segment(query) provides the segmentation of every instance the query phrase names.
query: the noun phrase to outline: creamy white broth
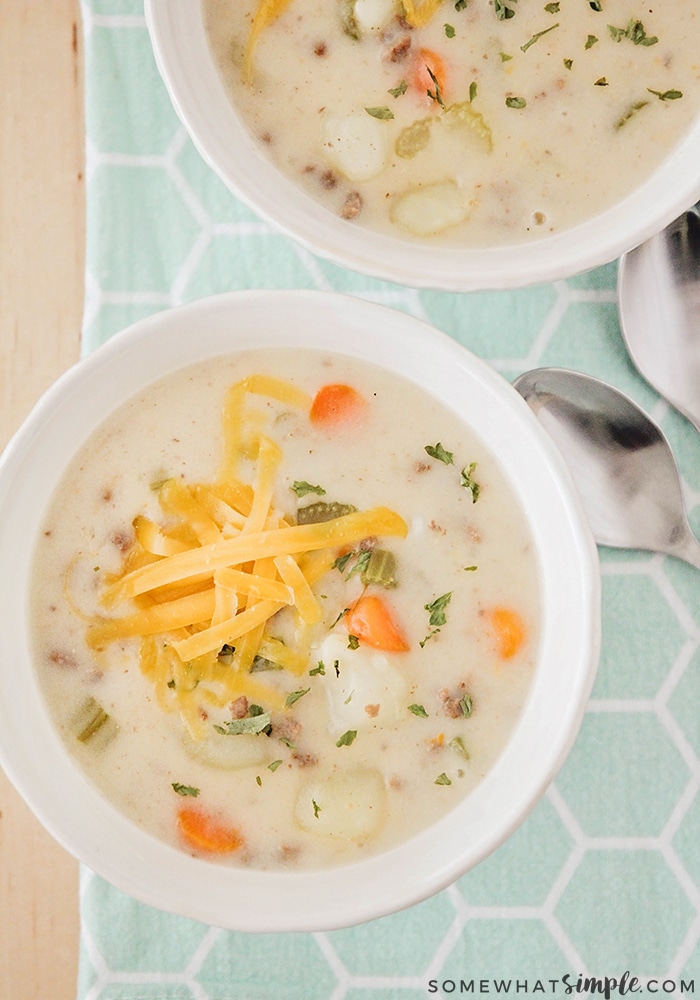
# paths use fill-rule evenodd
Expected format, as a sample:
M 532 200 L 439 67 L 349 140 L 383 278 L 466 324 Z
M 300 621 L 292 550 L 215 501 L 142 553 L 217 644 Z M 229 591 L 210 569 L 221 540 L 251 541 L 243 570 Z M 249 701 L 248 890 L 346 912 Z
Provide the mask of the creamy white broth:
M 504 747 L 526 699 L 537 657 L 539 608 L 538 565 L 520 505 L 489 447 L 431 397 L 409 383 L 367 364 L 320 353 L 261 351 L 185 370 L 152 387 L 112 416 L 77 457 L 56 494 L 35 557 L 32 600 L 35 665 L 57 728 L 91 779 L 128 817 L 162 840 L 227 863 L 260 867 L 324 867 L 383 850 L 411 836 L 449 810 L 484 777 Z M 272 709 L 270 734 L 219 735 L 214 729 L 239 715 L 241 703 L 216 709 L 202 703 L 203 739 L 193 739 L 177 711 L 165 712 L 139 662 L 140 638 L 124 639 L 93 648 L 85 640 L 94 620 L 131 611 L 134 602 L 106 611 L 99 601 L 110 578 L 135 549 L 133 520 L 138 514 L 164 521 L 155 485 L 172 476 L 190 484 L 215 481 L 221 465 L 223 402 L 230 384 L 257 372 L 282 378 L 313 396 L 324 384 L 339 382 L 357 387 L 368 405 L 361 421 L 330 431 L 311 424 L 308 412 L 257 396 L 251 405 L 283 454 L 274 495 L 274 508 L 293 522 L 299 509 L 313 502 L 339 501 L 363 511 L 384 504 L 407 522 L 407 537 L 380 537 L 375 542 L 396 556 L 396 586 L 364 585 L 353 563 L 327 571 L 313 587 L 324 614 L 313 628 L 303 671 L 261 670 L 249 676 L 282 694 L 304 691 L 289 707 Z M 377 594 L 389 607 L 410 649 L 390 652 L 352 641 L 341 613 L 363 594 Z M 227 853 L 196 849 L 178 828 L 178 811 L 191 808 L 238 832 L 243 845 Z M 504 659 L 489 615 L 494 607 L 512 610 L 524 627 L 524 640 Z M 87 739 L 76 713 L 91 698 L 110 719 Z M 298 629 L 291 612 L 281 611 L 265 629 L 293 647 Z M 449 593 L 442 624 L 431 625 L 427 606 Z M 327 494 L 297 497 L 292 484 L 322 485 Z M 439 444 L 455 456 L 451 465 L 425 452 Z M 470 481 L 479 485 L 478 497 L 459 483 L 474 462 Z M 211 758 L 222 753 L 244 765 L 232 770 Z M 199 793 L 179 795 L 173 785 Z
M 637 187 L 671 151 L 697 116 L 700 105 L 700 15 L 694 0 L 645 4 L 635 0 L 604 0 L 598 12 L 585 0 L 560 0 L 559 4 L 505 3 L 514 16 L 499 20 L 492 2 L 471 0 L 459 11 L 452 0 L 444 0 L 428 25 L 413 28 L 401 19 L 401 0 L 294 0 L 258 35 L 249 82 L 244 78 L 246 45 L 259 0 L 202 0 L 210 46 L 232 100 L 252 133 L 277 165 L 332 211 L 358 225 L 412 239 L 474 247 L 522 242 L 569 228 L 603 210 Z M 411 82 L 420 49 L 438 53 L 446 68 L 442 92 L 418 90 Z M 427 122 L 425 148 L 407 158 L 396 153 L 396 143 L 415 122 Z M 355 37 L 347 35 L 347 13 L 357 13 Z

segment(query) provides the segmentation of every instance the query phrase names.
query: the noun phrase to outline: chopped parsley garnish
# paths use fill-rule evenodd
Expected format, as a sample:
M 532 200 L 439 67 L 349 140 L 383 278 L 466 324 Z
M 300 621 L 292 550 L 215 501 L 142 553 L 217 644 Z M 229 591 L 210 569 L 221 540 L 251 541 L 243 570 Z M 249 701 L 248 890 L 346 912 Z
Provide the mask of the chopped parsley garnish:
M 465 9 L 469 0 L 455 0 L 454 7 L 455 11 L 460 11 Z
M 565 58 L 563 61 L 564 65 L 567 70 L 571 70 L 573 63 L 573 59 L 569 58 Z
M 357 636 L 353 635 L 348 635 L 348 643 L 347 648 L 353 650 L 357 649 L 359 646 L 359 640 Z
M 295 493 L 297 497 L 301 498 L 309 494 L 313 494 L 321 496 L 326 495 L 326 490 L 320 486 L 311 484 L 305 481 L 295 481 L 290 488 Z
M 445 611 L 451 599 L 452 592 L 448 592 L 437 598 L 432 602 L 424 606 L 424 609 L 428 611 L 430 616 L 429 623 L 432 627 L 439 627 L 446 624 L 446 616 Z
M 452 784 L 451 780 L 445 772 L 443 772 L 436 778 L 434 783 L 438 785 L 443 785 L 447 786 Z
M 471 494 L 472 503 L 476 503 L 480 495 L 481 488 L 477 481 L 472 477 L 477 464 L 476 462 L 472 462 L 461 471 L 460 485 Z
M 508 108 L 519 109 L 523 109 L 526 105 L 526 100 L 521 97 L 506 97 L 505 103 Z
M 658 98 L 663 101 L 679 99 L 683 97 L 683 93 L 678 90 L 672 89 L 662 92 L 648 88 L 647 91 Z
M 177 782 L 173 782 L 171 786 L 178 795 L 185 797 L 197 797 L 200 793 L 200 789 L 196 787 Z
M 310 691 L 310 688 L 307 688 L 294 691 L 287 695 L 285 702 L 285 706 L 289 707 L 293 706 L 296 702 Z
M 609 84 L 606 78 L 607 77 L 602 77 L 595 81 L 594 85 L 597 86 L 608 86 Z
M 227 666 L 232 663 L 235 651 L 235 647 L 227 643 L 225 643 L 218 652 L 217 656 L 217 660 Z
M 433 92 L 429 88 L 426 92 L 428 97 L 433 100 L 443 108 L 445 105 L 441 90 L 440 83 L 432 69 L 426 64 L 426 69 L 434 85 L 435 89 Z
M 446 23 L 444 27 L 445 34 L 447 38 L 454 38 L 456 33 L 454 26 L 450 24 Z
M 267 766 L 270 771 L 274 773 L 282 764 L 284 762 L 280 759 L 278 759 L 273 761 Z
M 542 37 L 560 26 L 558 22 L 534 34 L 525 44 L 521 46 L 521 51 L 525 52 Z
M 614 41 L 619 42 L 623 39 L 629 39 L 634 45 L 650 46 L 658 43 L 658 37 L 647 35 L 641 20 L 630 19 L 630 20 L 625 28 L 618 28 L 608 24 L 609 32 Z
M 429 717 L 427 712 L 423 706 L 419 704 L 412 704 L 408 706 L 408 710 L 413 714 L 418 717 L 425 718 Z
M 463 717 L 467 718 L 471 717 L 473 710 L 473 699 L 469 694 L 465 694 L 459 703 L 459 706 Z
M 357 730 L 348 730 L 338 739 L 336 743 L 336 747 L 350 746 L 353 743 L 357 736 Z
M 623 115 L 619 118 L 614 127 L 616 131 L 622 128 L 636 113 L 649 104 L 649 101 L 645 100 L 641 100 L 631 105 Z
M 439 441 L 435 446 L 429 445 L 424 449 L 429 456 L 448 465 L 453 464 L 454 458 L 453 453 L 446 450 Z
M 546 3 L 543 9 L 547 12 L 552 14 L 560 12 L 560 3 L 558 2 Z
M 389 89 L 388 93 L 396 99 L 406 93 L 408 86 L 406 80 L 402 80 L 397 86 L 397 87 Z
M 502 0 L 494 0 L 494 10 L 496 17 L 500 20 L 510 19 L 514 16 L 515 12 L 512 8 L 507 6 Z M 517 0 L 511 0 L 511 2 L 517 2 Z
M 589 0 L 589 5 L 591 9 L 597 12 L 602 12 L 603 9 L 600 0 Z
M 260 712 L 260 714 L 253 715 L 240 719 L 227 720 L 220 725 L 215 725 L 214 728 L 219 734 L 224 735 L 255 734 L 261 733 L 269 727 L 271 723 L 270 713 L 266 712 Z
M 470 103 L 474 101 L 477 95 L 477 84 L 474 80 L 470 85 L 469 92 L 469 99 Z
M 325 676 L 325 666 L 323 661 L 319 660 L 317 666 L 309 670 L 309 676 L 314 676 L 318 675 Z
M 370 116 L 380 120 L 390 120 L 394 118 L 394 113 L 386 106 L 381 106 L 379 107 L 366 107 L 365 110 Z
M 472 572 L 477 571 L 478 567 L 477 565 L 472 565 L 464 567 L 464 571 L 467 572 Z
M 593 47 L 599 41 L 598 37 L 592 34 L 588 34 L 586 42 L 584 48 L 587 50 Z
M 316 800 L 312 799 L 312 805 L 315 819 L 316 817 L 317 819 L 321 810 L 320 807 L 316 801 Z

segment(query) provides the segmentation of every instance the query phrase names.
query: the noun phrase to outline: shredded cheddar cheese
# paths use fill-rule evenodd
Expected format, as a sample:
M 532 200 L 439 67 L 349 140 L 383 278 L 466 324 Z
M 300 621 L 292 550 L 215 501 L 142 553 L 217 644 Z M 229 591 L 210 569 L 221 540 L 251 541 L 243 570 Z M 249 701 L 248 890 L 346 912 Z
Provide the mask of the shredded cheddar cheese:
M 223 453 L 216 483 L 189 483 L 182 479 L 167 479 L 156 487 L 164 523 L 140 514 L 133 520 L 135 543 L 124 559 L 121 574 L 104 578 L 100 601 L 106 613 L 89 621 L 86 634 L 89 647 L 99 651 L 112 642 L 140 639 L 140 671 L 153 685 L 157 702 L 164 711 L 178 712 L 191 739 L 204 739 L 208 709 L 221 709 L 242 695 L 272 710 L 284 710 L 285 694 L 255 673 L 256 664 L 269 665 L 298 677 L 308 668 L 311 628 L 323 620 L 323 610 L 313 588 L 333 566 L 341 550 L 370 536 L 406 537 L 407 525 L 399 515 L 385 507 L 347 513 L 320 523 L 294 524 L 273 507 L 284 452 L 265 431 L 265 416 L 250 399 L 261 396 L 309 413 L 311 397 L 293 385 L 269 376 L 253 375 L 230 387 L 223 410 Z M 285 607 L 296 620 L 294 647 L 268 633 L 272 618 Z M 246 467 L 251 483 L 244 482 Z

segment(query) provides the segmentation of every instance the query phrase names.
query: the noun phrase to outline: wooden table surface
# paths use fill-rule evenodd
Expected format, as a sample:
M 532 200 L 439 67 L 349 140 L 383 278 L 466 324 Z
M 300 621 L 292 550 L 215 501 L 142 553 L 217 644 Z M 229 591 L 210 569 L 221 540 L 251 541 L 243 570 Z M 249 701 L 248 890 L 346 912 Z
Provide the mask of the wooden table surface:
M 4 445 L 43 391 L 78 358 L 83 298 L 84 223 L 82 40 L 78 0 L 0 0 L 0 448 Z M 78 865 L 47 835 L 0 771 L 0 1000 L 75 1000 L 78 951 Z

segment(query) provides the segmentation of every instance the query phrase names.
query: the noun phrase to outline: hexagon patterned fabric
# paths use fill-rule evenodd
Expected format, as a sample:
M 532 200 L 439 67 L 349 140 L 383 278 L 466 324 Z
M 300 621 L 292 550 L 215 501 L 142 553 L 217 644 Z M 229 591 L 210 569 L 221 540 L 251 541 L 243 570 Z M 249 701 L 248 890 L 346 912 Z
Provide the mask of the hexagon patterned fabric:
M 82 872 L 79 1000 L 405 1000 L 495 993 L 562 996 L 595 991 L 585 978 L 616 977 L 607 994 L 622 995 L 636 976 L 635 992 L 692 997 L 700 988 L 700 575 L 689 566 L 662 556 L 602 549 L 603 645 L 599 672 L 578 740 L 557 779 L 523 826 L 494 855 L 442 893 L 407 911 L 348 930 L 314 934 L 246 935 L 223 931 L 153 910 L 123 895 L 87 869 Z M 577 368 L 613 381 L 660 421 L 673 445 L 683 472 L 693 525 L 700 531 L 700 436 L 638 377 L 625 352 L 617 320 L 615 264 L 569 280 L 513 292 L 454 294 L 421 292 L 360 276 L 319 259 L 276 232 L 233 197 L 202 161 L 177 118 L 155 68 L 140 0 L 84 0 L 88 193 L 88 239 L 84 349 L 87 353 L 119 329 L 157 310 L 212 293 L 241 288 L 319 288 L 366 297 L 424 318 L 482 357 L 509 379 L 532 366 L 555 365 Z

